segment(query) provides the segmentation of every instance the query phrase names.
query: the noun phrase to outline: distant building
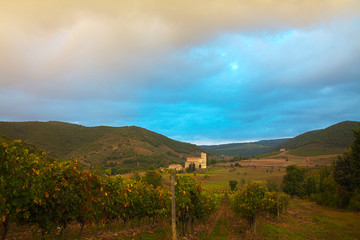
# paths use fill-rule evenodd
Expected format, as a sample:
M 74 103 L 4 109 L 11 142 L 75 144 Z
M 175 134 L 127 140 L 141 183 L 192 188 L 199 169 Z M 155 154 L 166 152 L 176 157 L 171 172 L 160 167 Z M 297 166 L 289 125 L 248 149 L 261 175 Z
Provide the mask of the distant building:
M 207 157 L 206 153 L 201 152 L 201 157 L 196 157 L 198 158 L 193 157 L 187 158 L 187 161 L 185 163 L 185 168 L 188 168 L 190 164 L 195 164 L 195 168 L 206 168 L 207 166 Z
M 168 169 L 171 170 L 176 169 L 174 170 L 179 171 L 183 170 L 183 168 L 180 164 L 170 164 Z
M 281 152 L 285 152 L 287 150 L 285 148 L 281 148 L 280 151 Z

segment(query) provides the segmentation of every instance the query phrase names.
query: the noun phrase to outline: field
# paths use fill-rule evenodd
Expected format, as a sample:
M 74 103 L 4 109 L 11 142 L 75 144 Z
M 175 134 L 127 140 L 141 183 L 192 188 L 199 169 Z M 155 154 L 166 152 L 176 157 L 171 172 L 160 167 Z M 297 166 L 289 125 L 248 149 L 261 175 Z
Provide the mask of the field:
M 239 182 L 243 179 L 247 182 L 250 181 L 255 181 L 261 184 L 265 184 L 267 180 L 275 181 L 279 186 L 286 171 L 286 167 L 293 164 L 304 167 L 315 167 L 316 165 L 321 166 L 329 165 L 338 156 L 335 154 L 306 157 L 291 155 L 285 152 L 267 158 L 244 160 L 236 162 L 226 163 L 216 165 L 216 167 L 211 167 L 202 173 L 197 173 L 194 177 L 203 184 L 204 188 L 211 190 L 230 190 L 229 185 L 229 180 L 235 180 Z M 240 167 L 235 167 L 237 165 Z
M 259 167 L 242 167 L 240 168 L 236 167 L 232 168 L 224 167 L 217 167 L 205 172 L 201 174 L 197 174 L 194 176 L 198 181 L 202 183 L 205 189 L 211 190 L 222 191 L 226 191 L 230 190 L 229 185 L 229 180 L 235 180 L 240 183 L 243 178 L 247 184 L 250 180 L 255 181 L 261 184 L 265 184 L 267 180 L 272 180 L 279 184 L 281 183 L 282 178 L 285 173 L 285 168 Z

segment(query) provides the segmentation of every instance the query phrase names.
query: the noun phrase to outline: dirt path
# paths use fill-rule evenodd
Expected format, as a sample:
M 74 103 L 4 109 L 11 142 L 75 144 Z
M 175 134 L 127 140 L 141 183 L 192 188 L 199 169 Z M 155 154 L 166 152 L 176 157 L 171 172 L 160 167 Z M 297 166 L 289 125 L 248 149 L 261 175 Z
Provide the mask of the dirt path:
M 244 238 L 242 236 L 236 227 L 240 226 L 236 224 L 237 222 L 236 218 L 235 218 L 234 214 L 230 208 L 230 204 L 228 199 L 226 195 L 223 201 L 214 218 L 209 226 L 208 233 L 206 237 L 204 239 L 208 240 L 235 239 L 240 239 Z

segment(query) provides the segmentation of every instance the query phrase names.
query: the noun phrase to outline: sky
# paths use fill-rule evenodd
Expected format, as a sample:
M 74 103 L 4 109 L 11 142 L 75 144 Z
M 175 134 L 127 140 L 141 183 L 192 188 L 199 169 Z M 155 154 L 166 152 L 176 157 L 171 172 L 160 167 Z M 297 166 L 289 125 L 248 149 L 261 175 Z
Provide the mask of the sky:
M 89 126 L 140 126 L 177 140 L 198 144 L 212 144 L 292 137 L 310 130 L 320 129 L 345 120 L 360 121 L 360 0 L 354 0 L 195 0 L 120 0 L 51 0 L 0 0 L 0 121 L 63 121 Z

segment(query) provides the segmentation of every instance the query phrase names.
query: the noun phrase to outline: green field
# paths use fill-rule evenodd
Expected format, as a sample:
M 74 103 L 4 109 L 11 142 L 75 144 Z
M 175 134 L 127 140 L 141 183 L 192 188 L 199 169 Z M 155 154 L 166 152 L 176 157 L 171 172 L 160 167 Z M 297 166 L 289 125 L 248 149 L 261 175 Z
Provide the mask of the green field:
M 239 182 L 239 185 L 243 178 L 247 184 L 250 180 L 255 181 L 262 184 L 266 184 L 266 180 L 272 180 L 279 184 L 282 182 L 282 178 L 285 174 L 285 168 L 257 167 L 242 167 L 240 168 L 236 167 L 234 168 L 220 167 L 218 168 L 210 168 L 203 173 L 197 174 L 194 176 L 198 181 L 202 183 L 204 188 L 210 190 L 220 190 L 218 191 L 230 190 L 229 185 L 229 180 L 235 180 Z
M 289 154 L 297 156 L 302 156 L 306 157 L 311 156 L 316 156 L 334 154 L 341 154 L 344 150 L 345 149 L 335 148 L 331 149 L 325 148 L 298 148 L 300 149 L 289 150 L 288 153 Z

